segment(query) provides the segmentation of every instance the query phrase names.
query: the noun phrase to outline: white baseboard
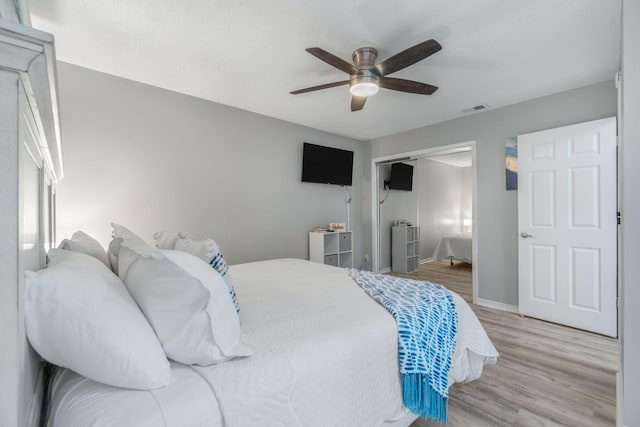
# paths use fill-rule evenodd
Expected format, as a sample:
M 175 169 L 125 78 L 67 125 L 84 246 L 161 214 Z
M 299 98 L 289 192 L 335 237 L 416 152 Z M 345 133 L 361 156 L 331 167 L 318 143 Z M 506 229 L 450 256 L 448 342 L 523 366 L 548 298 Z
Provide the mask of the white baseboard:
M 486 307 L 500 310 L 515 313 L 519 313 L 518 306 L 503 303 L 485 299 L 477 298 L 475 304 Z
M 386 273 L 391 272 L 391 267 L 387 267 L 383 268 L 380 268 L 379 271 L 381 274 L 385 274 Z
M 426 263 L 434 261 L 433 257 L 429 257 L 431 258 L 424 259 L 419 261 L 419 265 L 420 264 Z

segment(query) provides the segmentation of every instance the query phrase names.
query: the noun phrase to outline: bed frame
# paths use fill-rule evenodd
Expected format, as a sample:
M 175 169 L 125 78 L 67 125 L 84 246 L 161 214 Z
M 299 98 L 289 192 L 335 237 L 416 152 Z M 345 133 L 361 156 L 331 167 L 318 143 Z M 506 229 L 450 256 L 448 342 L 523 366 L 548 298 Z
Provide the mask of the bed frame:
M 53 36 L 20 24 L 0 19 L 0 207 L 2 214 L 0 225 L 0 314 L 2 341 L 0 357 L 0 425 L 9 427 L 38 426 L 41 422 L 42 405 L 46 382 L 44 364 L 30 346 L 26 337 L 24 318 L 24 270 L 38 270 L 46 264 L 46 251 L 55 243 L 55 186 L 62 177 L 62 164 Z

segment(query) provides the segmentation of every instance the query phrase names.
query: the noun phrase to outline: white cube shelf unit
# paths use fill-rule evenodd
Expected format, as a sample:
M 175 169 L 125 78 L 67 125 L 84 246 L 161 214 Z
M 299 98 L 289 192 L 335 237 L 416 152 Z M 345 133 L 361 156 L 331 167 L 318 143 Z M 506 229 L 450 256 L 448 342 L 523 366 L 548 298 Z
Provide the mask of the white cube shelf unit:
M 351 230 L 343 232 L 309 232 L 309 249 L 311 261 L 345 268 L 353 268 L 352 234 Z
M 415 226 L 401 226 L 392 226 L 392 272 L 409 273 L 418 269 L 419 263 L 420 248 L 419 241 L 419 227 Z

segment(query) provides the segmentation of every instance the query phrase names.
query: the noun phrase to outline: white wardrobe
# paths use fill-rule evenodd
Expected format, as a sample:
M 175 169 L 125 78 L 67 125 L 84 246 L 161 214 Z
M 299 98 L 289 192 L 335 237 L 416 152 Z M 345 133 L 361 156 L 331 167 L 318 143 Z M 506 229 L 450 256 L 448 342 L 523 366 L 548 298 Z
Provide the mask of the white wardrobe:
M 56 83 L 56 66 L 52 35 L 0 18 L 0 279 L 0 367 L 0 425 L 8 427 L 39 425 L 43 386 L 43 370 L 39 357 L 30 347 L 26 338 L 23 313 L 24 299 L 24 270 L 37 270 L 44 266 L 46 252 L 55 240 L 55 185 L 62 177 L 62 159 Z

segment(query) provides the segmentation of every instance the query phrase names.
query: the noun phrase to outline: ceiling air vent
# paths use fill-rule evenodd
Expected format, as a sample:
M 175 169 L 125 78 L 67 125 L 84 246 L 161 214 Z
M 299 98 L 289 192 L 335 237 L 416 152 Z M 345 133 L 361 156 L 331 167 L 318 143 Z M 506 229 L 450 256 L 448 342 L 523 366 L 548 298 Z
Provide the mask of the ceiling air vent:
M 485 110 L 489 108 L 489 106 L 485 104 L 480 104 L 469 108 L 463 109 L 462 112 L 467 113 L 481 111 Z

